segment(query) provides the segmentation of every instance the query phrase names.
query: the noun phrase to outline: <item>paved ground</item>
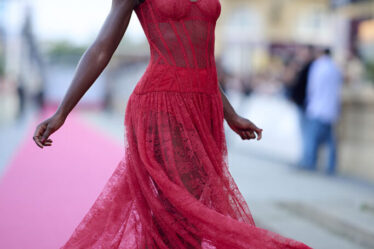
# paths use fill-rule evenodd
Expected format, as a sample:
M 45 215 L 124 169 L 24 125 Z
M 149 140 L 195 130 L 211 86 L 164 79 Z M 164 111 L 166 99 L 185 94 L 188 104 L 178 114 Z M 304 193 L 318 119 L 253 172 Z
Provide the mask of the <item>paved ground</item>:
M 297 157 L 298 137 L 289 127 L 295 120 L 295 111 L 280 99 L 258 96 L 254 98 L 238 101 L 240 113 L 253 117 L 261 127 L 268 131 L 262 142 L 241 141 L 231 131 L 227 130 L 230 170 L 249 205 L 257 225 L 302 241 L 316 249 L 347 249 L 374 248 L 374 185 L 340 176 L 329 177 L 319 173 L 302 172 L 294 170 L 290 165 Z M 19 236 L 29 238 L 27 243 L 40 246 L 34 248 L 56 248 L 49 244 L 63 241 L 93 200 L 120 158 L 123 141 L 123 116 L 101 113 L 85 112 L 68 119 L 64 133 L 56 134 L 56 138 L 62 146 L 47 157 L 35 149 L 30 150 L 32 144 L 24 140 L 24 134 L 30 134 L 31 129 L 27 130 L 30 124 L 35 124 L 31 117 L 15 130 L 14 127 L 3 128 L 0 133 L 1 148 L 0 158 L 8 158 L 1 161 L 0 168 L 5 168 L 0 185 L 0 209 L 10 213 L 11 203 L 18 206 L 18 216 L 1 217 L 2 221 L 0 235 L 7 231 L 8 241 L 15 241 Z M 31 227 L 37 227 L 43 231 L 52 230 L 50 238 L 47 242 L 36 228 L 30 240 L 30 231 Z M 75 167 L 73 176 L 64 174 L 64 167 L 68 167 L 66 161 Z M 60 200 L 70 200 L 69 208 L 59 208 L 57 204 L 63 204 Z M 77 191 L 80 179 L 85 179 L 86 184 Z M 80 202 L 77 196 L 84 193 L 88 196 Z M 81 146 L 65 147 L 73 142 L 77 144 L 81 141 Z M 112 153 L 100 150 L 100 148 L 111 148 Z M 25 222 L 33 224 L 19 230 Z M 69 191 L 64 190 L 64 184 L 70 184 Z M 74 217 L 63 222 L 69 213 Z M 54 200 L 56 205 L 48 204 L 47 200 Z M 52 219 L 52 215 L 61 214 L 58 219 Z M 17 180 L 27 181 L 19 186 Z M 289 113 L 284 116 L 275 114 L 274 113 Z M 39 210 L 34 207 L 48 206 Z M 48 174 L 54 175 L 54 178 L 48 178 Z M 75 193 L 72 197 L 67 193 Z M 5 247 L 10 249 L 18 247 Z

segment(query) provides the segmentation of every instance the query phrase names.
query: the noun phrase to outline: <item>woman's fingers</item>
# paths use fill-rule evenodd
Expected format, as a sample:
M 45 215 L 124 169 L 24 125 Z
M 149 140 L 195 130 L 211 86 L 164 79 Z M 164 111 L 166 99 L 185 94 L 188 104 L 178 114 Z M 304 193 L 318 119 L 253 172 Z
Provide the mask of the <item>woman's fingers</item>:
M 247 140 L 256 139 L 256 134 L 257 136 L 257 140 L 261 140 L 262 136 L 262 129 L 261 129 L 257 128 L 259 129 L 247 130 L 240 132 L 240 135 L 243 140 Z
M 249 141 L 250 137 L 249 134 L 245 131 L 243 131 L 243 135 L 247 141 L 248 139 Z
M 40 123 L 42 124 L 38 125 L 34 133 L 33 139 L 37 145 L 38 147 L 43 148 L 43 146 L 49 146 L 52 144 L 52 140 L 48 138 L 50 136 L 51 132 L 51 130 L 46 123 Z
M 246 131 L 247 136 L 249 140 L 251 139 L 255 139 L 256 137 L 257 136 L 253 133 L 255 132 L 250 131 Z
M 38 147 L 43 148 L 43 144 L 41 143 L 40 139 L 46 128 L 46 124 L 44 123 L 42 123 L 38 125 L 34 133 L 33 139 L 37 145 Z
M 243 141 L 244 140 L 249 140 L 254 139 L 261 140 L 262 138 L 262 129 L 257 127 L 257 126 L 250 122 L 248 127 L 244 128 L 244 127 L 241 129 L 236 130 L 236 131 Z
M 254 131 L 257 135 L 257 140 L 261 140 L 262 136 L 262 132 L 263 130 L 255 125 L 255 124 L 252 123 L 252 125 L 251 129 L 253 133 Z
M 44 143 L 48 138 L 52 132 L 52 128 L 51 130 L 50 126 L 47 126 L 47 127 L 44 132 L 41 138 L 41 142 Z
M 256 137 L 256 136 L 253 131 L 243 130 L 245 131 L 241 131 L 239 134 L 243 141 L 244 140 L 248 140 L 255 139 Z
M 43 134 L 47 126 L 45 123 L 42 123 L 38 125 L 35 131 L 34 136 L 35 137 L 41 137 Z
M 257 140 L 261 140 L 262 138 L 262 131 L 264 130 L 257 128 L 255 131 L 257 135 Z
M 35 143 L 36 143 L 38 147 L 43 148 L 43 144 L 40 142 L 39 137 L 35 136 L 34 135 L 33 139 Z
M 50 146 L 51 145 L 53 141 L 51 139 L 47 139 L 43 144 L 45 146 Z
M 240 130 L 239 134 L 242 140 L 246 140 L 246 136 L 245 132 L 241 131 Z
M 44 142 L 41 141 L 40 137 L 36 137 L 34 136 L 33 138 L 35 142 L 38 146 L 38 147 L 43 148 L 43 146 L 51 146 L 53 142 L 53 140 L 49 139 L 48 139 Z

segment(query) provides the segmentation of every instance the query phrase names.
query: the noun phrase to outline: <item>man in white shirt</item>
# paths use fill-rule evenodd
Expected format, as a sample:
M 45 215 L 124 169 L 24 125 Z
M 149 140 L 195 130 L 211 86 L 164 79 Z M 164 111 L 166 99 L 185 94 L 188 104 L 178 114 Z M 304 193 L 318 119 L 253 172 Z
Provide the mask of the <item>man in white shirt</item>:
M 326 171 L 329 175 L 335 173 L 336 163 L 336 141 L 334 133 L 334 125 L 338 120 L 340 112 L 340 95 L 342 83 L 342 76 L 340 71 L 331 58 L 331 53 L 329 49 L 325 49 L 320 57 L 312 63 L 308 79 L 306 97 L 306 124 L 305 128 L 306 140 L 304 147 L 303 157 L 301 162 L 301 166 L 306 169 L 315 170 L 319 148 L 322 144 L 327 143 L 329 151 L 328 161 Z

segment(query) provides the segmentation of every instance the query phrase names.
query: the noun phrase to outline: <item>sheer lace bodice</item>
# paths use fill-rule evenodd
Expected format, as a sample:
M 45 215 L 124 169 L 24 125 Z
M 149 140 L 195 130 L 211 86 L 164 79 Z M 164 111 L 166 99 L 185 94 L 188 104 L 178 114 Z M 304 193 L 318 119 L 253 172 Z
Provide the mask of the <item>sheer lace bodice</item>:
M 147 91 L 166 91 L 200 92 L 213 93 L 217 91 L 217 77 L 214 54 L 215 26 L 221 10 L 221 6 L 219 0 L 198 0 L 194 3 L 189 0 L 158 0 L 156 1 L 146 1 L 135 9 L 137 15 L 144 30 L 150 45 L 150 62 L 148 68 L 137 87 L 135 92 L 139 93 Z

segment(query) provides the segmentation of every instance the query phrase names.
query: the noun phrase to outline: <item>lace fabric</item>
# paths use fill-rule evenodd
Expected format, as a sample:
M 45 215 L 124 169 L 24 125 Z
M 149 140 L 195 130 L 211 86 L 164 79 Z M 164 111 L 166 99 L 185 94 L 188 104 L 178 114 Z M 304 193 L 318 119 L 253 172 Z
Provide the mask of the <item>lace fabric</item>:
M 223 125 L 223 106 L 218 86 L 214 55 L 214 29 L 221 10 L 220 0 L 198 0 L 194 2 L 187 0 L 147 0 L 134 8 L 149 42 L 151 58 L 148 67 L 131 95 L 126 108 L 124 123 L 125 131 L 125 141 L 124 156 L 89 211 L 82 220 L 62 249 L 196 249 L 236 249 L 311 248 L 304 244 L 256 226 L 246 203 L 228 170 L 226 142 Z

